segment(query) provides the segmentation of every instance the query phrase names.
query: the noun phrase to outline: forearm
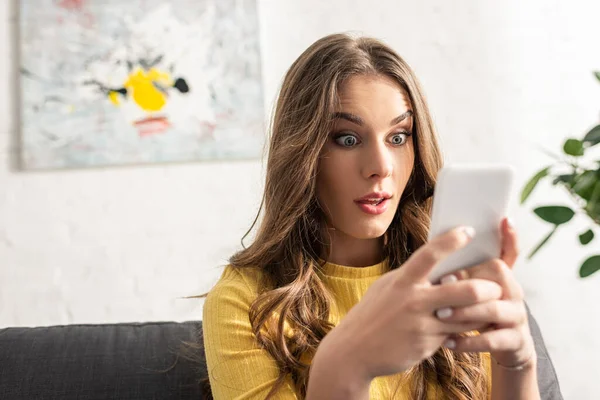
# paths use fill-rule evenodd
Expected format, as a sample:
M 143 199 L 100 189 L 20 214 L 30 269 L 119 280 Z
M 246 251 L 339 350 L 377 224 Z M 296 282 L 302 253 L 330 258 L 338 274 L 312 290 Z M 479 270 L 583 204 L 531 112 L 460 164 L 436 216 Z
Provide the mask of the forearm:
M 345 360 L 340 356 L 341 352 L 334 349 L 325 349 L 320 346 L 312 362 L 309 379 L 306 400 L 367 400 L 369 397 L 370 380 L 362 376 L 358 368 L 355 368 L 349 360 Z
M 517 371 L 506 370 L 499 366 L 492 360 L 492 400 L 539 400 L 540 396 L 537 379 L 537 362 L 534 358 L 523 370 Z

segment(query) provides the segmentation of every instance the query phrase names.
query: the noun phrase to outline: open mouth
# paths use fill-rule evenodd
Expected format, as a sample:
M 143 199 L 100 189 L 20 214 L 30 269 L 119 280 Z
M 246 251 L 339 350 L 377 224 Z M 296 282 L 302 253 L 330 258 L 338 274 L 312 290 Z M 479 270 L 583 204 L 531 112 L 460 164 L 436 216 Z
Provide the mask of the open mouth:
M 387 199 L 383 198 L 380 198 L 378 199 L 370 199 L 358 201 L 358 202 L 362 204 L 366 204 L 376 206 L 380 204 Z
M 378 215 L 384 213 L 388 208 L 390 202 L 390 198 L 384 198 L 368 199 L 364 199 L 356 201 L 355 202 L 360 209 L 367 214 L 374 215 Z

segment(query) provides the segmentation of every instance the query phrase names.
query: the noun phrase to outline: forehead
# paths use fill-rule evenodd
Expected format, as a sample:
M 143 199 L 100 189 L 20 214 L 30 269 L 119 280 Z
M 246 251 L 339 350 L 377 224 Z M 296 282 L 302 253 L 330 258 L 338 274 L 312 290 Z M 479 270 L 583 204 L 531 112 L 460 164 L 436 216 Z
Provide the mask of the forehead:
M 407 93 L 396 81 L 389 77 L 382 75 L 357 75 L 349 78 L 340 85 L 339 92 L 339 96 L 340 104 L 343 109 L 356 107 L 360 108 L 369 107 L 385 108 L 392 109 L 397 112 L 402 112 L 411 109 L 410 101 Z

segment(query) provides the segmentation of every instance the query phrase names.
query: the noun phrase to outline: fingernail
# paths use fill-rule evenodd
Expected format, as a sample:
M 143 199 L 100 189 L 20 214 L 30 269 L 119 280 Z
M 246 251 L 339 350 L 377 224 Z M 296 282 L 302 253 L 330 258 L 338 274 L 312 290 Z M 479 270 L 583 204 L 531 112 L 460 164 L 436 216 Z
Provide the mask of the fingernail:
M 444 346 L 450 349 L 454 349 L 456 346 L 456 341 L 452 339 L 448 339 L 444 342 Z
M 453 312 L 452 308 L 448 307 L 444 307 L 446 308 L 443 308 L 436 310 L 436 316 L 441 319 L 447 318 L 451 316 L 453 313 Z
M 507 217 L 507 224 L 509 228 L 513 228 L 514 227 L 514 223 L 512 219 L 509 217 Z
M 469 226 L 464 226 L 466 227 L 462 227 L 462 230 L 466 236 L 470 239 L 474 237 L 475 235 L 475 230 L 473 227 Z
M 440 279 L 441 284 L 444 284 L 456 282 L 458 280 L 456 276 L 454 274 L 450 274 L 441 278 L 441 281 Z

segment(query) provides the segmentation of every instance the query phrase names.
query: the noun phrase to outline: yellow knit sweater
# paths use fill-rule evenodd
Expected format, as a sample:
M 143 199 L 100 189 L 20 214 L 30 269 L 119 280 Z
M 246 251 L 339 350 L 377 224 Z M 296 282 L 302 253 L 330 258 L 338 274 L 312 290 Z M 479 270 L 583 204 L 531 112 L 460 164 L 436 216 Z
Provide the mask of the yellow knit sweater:
M 267 351 L 259 347 L 256 343 L 249 319 L 250 306 L 259 293 L 260 270 L 251 268 L 235 269 L 228 265 L 215 286 L 207 296 L 203 311 L 203 328 L 206 359 L 212 392 L 215 400 L 246 399 L 264 399 L 278 377 L 278 371 L 274 361 Z M 384 261 L 375 265 L 362 268 L 349 267 L 328 263 L 324 267 L 324 282 L 336 300 L 331 309 L 330 320 L 335 326 L 361 298 L 372 283 L 389 269 Z M 396 392 L 398 385 L 398 376 L 393 375 L 375 378 L 370 385 L 370 399 L 409 399 L 408 387 L 402 387 Z M 277 399 L 299 399 L 289 378 L 276 395 Z M 430 385 L 428 392 L 430 400 L 440 398 L 437 394 L 440 389 Z M 490 375 L 489 353 L 484 353 L 487 370 Z

